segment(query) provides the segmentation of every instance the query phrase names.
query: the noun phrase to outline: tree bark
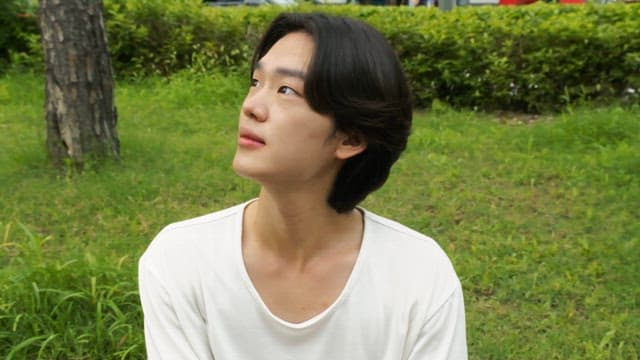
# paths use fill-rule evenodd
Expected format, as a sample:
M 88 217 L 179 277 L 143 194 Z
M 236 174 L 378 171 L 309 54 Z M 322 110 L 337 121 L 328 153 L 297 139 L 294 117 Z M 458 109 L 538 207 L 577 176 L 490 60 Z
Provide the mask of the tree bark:
M 47 148 L 50 159 L 56 164 L 64 164 L 68 159 L 77 166 L 82 167 L 88 159 L 96 160 L 111 157 L 119 159 L 119 141 L 116 128 L 117 114 L 114 103 L 112 66 L 108 52 L 106 35 L 104 29 L 101 0 L 40 0 L 40 14 L 39 19 L 45 58 L 46 80 L 45 95 Z

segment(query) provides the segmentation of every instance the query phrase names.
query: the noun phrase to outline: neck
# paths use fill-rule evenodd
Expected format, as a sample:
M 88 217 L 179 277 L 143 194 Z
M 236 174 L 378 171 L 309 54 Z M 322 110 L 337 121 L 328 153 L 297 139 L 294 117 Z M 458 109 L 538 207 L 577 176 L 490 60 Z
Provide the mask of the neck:
M 262 187 L 258 200 L 247 207 L 245 218 L 246 241 L 250 241 L 265 251 L 284 259 L 302 264 L 317 255 L 329 250 L 340 248 L 360 245 L 362 229 L 362 216 L 357 210 L 342 214 L 337 212 L 329 206 L 322 192 L 315 192 L 302 194 L 289 191 L 276 192 Z

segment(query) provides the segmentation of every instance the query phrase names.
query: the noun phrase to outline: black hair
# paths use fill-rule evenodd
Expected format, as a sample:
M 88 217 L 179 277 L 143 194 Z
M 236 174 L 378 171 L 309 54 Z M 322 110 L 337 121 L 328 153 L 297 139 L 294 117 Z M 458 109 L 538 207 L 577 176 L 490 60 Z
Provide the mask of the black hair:
M 327 200 L 331 207 L 341 213 L 350 211 L 370 193 L 382 186 L 388 177 L 391 166 L 405 149 L 410 131 L 412 118 L 411 94 L 403 71 L 396 54 L 383 36 L 371 26 L 358 20 L 317 13 L 283 13 L 273 20 L 257 47 L 253 57 L 251 69 L 252 73 L 257 63 L 279 39 L 290 33 L 300 31 L 310 35 L 314 42 L 314 52 L 307 70 L 304 88 L 305 98 L 312 109 L 321 114 L 328 115 L 334 119 L 336 129 L 366 142 L 366 149 L 361 153 L 346 160 L 337 175 Z

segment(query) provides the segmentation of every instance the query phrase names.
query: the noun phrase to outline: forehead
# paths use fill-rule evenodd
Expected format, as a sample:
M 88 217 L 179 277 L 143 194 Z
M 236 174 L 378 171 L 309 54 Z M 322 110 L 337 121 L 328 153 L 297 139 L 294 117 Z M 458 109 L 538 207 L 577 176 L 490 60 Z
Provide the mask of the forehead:
M 305 72 L 312 58 L 315 46 L 312 37 L 306 33 L 302 32 L 292 32 L 279 39 L 256 64 L 256 69 L 260 69 L 266 71 L 270 71 L 277 67 L 283 67 L 298 71 Z

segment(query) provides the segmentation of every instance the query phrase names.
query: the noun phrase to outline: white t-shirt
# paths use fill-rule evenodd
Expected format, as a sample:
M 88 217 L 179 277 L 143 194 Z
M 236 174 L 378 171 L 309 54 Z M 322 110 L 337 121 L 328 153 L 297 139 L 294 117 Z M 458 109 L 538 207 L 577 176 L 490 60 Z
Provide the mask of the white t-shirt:
M 144 315 L 146 346 L 149 359 L 284 360 L 407 360 L 444 359 L 463 360 L 467 358 L 463 297 L 460 283 L 447 256 L 433 240 L 404 226 L 364 210 L 364 235 L 359 255 L 345 287 L 334 303 L 321 313 L 302 323 L 291 323 L 274 316 L 263 302 L 248 276 L 242 257 L 241 236 L 245 203 L 225 210 L 169 225 L 158 234 L 139 261 L 139 286 Z

